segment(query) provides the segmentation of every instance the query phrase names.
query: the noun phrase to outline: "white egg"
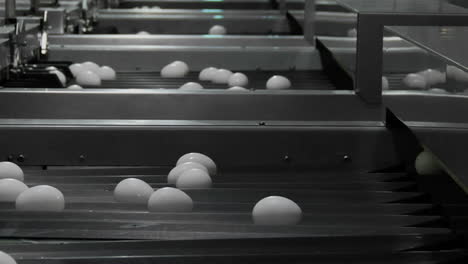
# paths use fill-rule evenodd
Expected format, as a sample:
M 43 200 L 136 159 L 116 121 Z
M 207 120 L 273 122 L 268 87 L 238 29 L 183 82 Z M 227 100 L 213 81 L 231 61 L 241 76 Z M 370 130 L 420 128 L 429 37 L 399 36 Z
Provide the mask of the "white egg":
M 145 31 L 141 31 L 137 33 L 135 34 L 137 35 L 151 35 L 149 32 Z
M 76 63 L 71 65 L 70 64 L 69 68 L 73 76 L 75 77 L 79 74 L 78 73 L 86 70 L 86 68 L 81 65 L 83 64 Z
M 82 89 L 84 88 L 79 85 L 75 84 L 72 85 L 68 86 L 67 89 L 77 90 Z
M 178 189 L 169 187 L 165 187 L 157 190 L 150 196 L 148 203 L 148 210 L 151 212 L 188 212 L 192 211 L 193 207 L 193 201 L 189 195 L 182 191 Z
M 4 162 L 0 162 L 0 179 L 9 178 L 15 179 L 20 181 L 24 181 L 24 174 L 22 170 L 19 166 L 14 163 L 6 161 Z
M 209 157 L 206 155 L 200 153 L 192 152 L 194 153 L 189 153 L 185 154 L 179 158 L 176 164 L 178 165 L 189 162 L 193 162 L 201 164 L 208 169 L 209 174 L 213 176 L 217 174 L 217 166 L 215 162 Z
M 211 188 L 212 184 L 212 181 L 210 175 L 205 171 L 201 169 L 198 169 L 194 168 L 192 169 L 186 170 L 181 173 L 176 182 L 176 187 L 178 188 L 185 189 L 189 189 L 193 188 L 197 189 L 206 188 Z
M 233 91 L 237 91 L 248 92 L 249 90 L 243 87 L 236 86 L 232 87 L 231 87 L 226 90 Z
M 349 29 L 347 32 L 347 36 L 350 37 L 356 38 L 357 36 L 357 29 L 355 28 L 351 28 L 353 29 Z
M 179 61 L 175 61 L 165 66 L 161 71 L 161 76 L 164 78 L 181 78 L 187 75 L 189 71 L 189 67 L 188 66 L 185 62 Z
M 255 224 L 262 225 L 294 225 L 299 223 L 302 219 L 302 211 L 300 207 L 293 201 L 287 198 L 278 196 L 270 196 L 261 200 L 254 206 L 252 214 L 253 220 Z
M 87 70 L 94 71 L 92 72 L 97 72 L 99 69 L 99 65 L 93 62 L 89 61 L 85 62 L 84 61 L 81 65 Z
M 453 79 L 458 82 L 467 83 L 468 83 L 468 73 L 457 67 L 456 66 L 448 65 L 446 71 L 446 77 L 452 79 Z
M 421 175 L 434 175 L 439 174 L 443 171 L 437 159 L 431 152 L 427 151 L 422 151 L 417 157 L 415 161 L 415 168 L 418 174 Z
M 154 191 L 152 187 L 147 183 L 139 179 L 133 178 L 128 178 L 118 183 L 118 184 L 114 190 L 114 199 L 119 202 L 125 203 L 142 204 L 146 204 L 149 198 Z
M 85 86 L 100 86 L 102 82 L 100 78 L 95 72 L 88 70 L 85 71 L 79 72 L 76 78 L 76 83 L 77 81 L 78 85 Z
M 62 86 L 65 86 L 67 81 L 66 77 L 61 71 L 57 70 L 53 70 L 48 73 L 54 74 L 56 75 L 60 82 L 61 82 Z
M 229 79 L 233 73 L 231 71 L 224 69 L 218 69 L 213 76 L 212 82 L 214 83 L 223 84 L 227 84 Z
M 218 69 L 214 67 L 209 67 L 202 70 L 199 75 L 199 80 L 204 81 L 212 81 Z
M 198 83 L 194 82 L 190 82 L 186 83 L 180 87 L 178 88 L 181 90 L 203 90 L 204 88 L 203 86 Z
M 223 26 L 219 25 L 215 25 L 210 28 L 208 33 L 211 35 L 225 35 L 227 32 L 226 28 Z
M 411 88 L 423 89 L 427 88 L 428 85 L 425 78 L 422 75 L 418 74 L 413 73 L 406 75 L 407 76 L 403 79 L 403 83 L 404 83 L 406 87 Z
M 168 183 L 171 184 L 176 184 L 177 180 L 183 172 L 190 169 L 194 169 L 194 168 L 203 170 L 207 172 L 209 172 L 208 171 L 207 167 L 198 162 L 190 161 L 188 162 L 184 162 L 179 164 L 170 171 L 168 175 Z
M 448 91 L 445 90 L 440 88 L 432 88 L 428 90 L 429 92 L 439 94 L 448 94 Z
M 275 90 L 288 89 L 291 87 L 291 83 L 290 80 L 283 76 L 278 75 L 274 75 L 276 76 L 273 76 L 267 81 L 266 88 L 271 90 Z
M 426 82 L 429 86 L 438 84 L 445 83 L 446 82 L 446 78 L 445 74 L 437 70 L 432 69 L 428 69 L 417 73 L 425 78 Z
M 382 90 L 389 90 L 389 83 L 388 79 L 384 76 L 382 78 Z
M 28 186 L 23 183 L 23 182 L 16 179 L 13 179 L 10 178 L 6 179 L 0 179 L 0 202 L 14 202 L 19 195 L 19 194 L 28 189 Z
M 63 194 L 57 189 L 51 186 L 45 185 L 38 185 L 30 188 L 26 190 L 19 195 L 16 200 L 16 209 L 23 211 L 60 211 L 64 210 L 65 206 L 65 200 Z
M 108 66 L 101 66 L 96 73 L 100 78 L 102 80 L 115 80 L 116 78 L 116 73 L 114 69 Z
M 249 82 L 248 78 L 245 74 L 241 73 L 235 73 L 231 75 L 228 80 L 228 84 L 230 87 L 237 86 L 244 87 L 248 86 Z
M 49 66 L 45 68 L 47 69 L 45 70 L 52 71 L 59 70 L 54 66 Z
M 3 264 L 17 264 L 17 262 L 9 255 L 2 251 L 0 251 L 0 263 Z

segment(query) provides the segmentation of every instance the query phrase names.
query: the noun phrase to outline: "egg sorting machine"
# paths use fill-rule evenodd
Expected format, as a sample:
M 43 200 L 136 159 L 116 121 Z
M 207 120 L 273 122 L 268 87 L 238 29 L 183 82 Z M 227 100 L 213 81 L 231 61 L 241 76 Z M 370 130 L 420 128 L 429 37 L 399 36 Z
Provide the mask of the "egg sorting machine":
M 199 92 L 146 89 L 86 89 L 80 92 L 61 89 L 31 89 L 5 88 L 0 93 L 0 129 L 1 155 L 24 166 L 28 185 L 49 184 L 63 190 L 67 201 L 67 209 L 60 213 L 16 212 L 10 204 L 2 204 L 0 233 L 5 239 L 1 249 L 10 253 L 21 263 L 143 263 L 160 261 L 166 263 L 234 262 L 271 262 L 282 263 L 319 261 L 323 263 L 341 263 L 346 260 L 361 263 L 464 263 L 467 259 L 464 237 L 466 230 L 466 193 L 445 174 L 425 177 L 417 176 L 410 168 L 423 142 L 447 165 L 449 173 L 463 181 L 463 169 L 458 160 L 446 155 L 456 144 L 452 137 L 463 141 L 463 117 L 455 117 L 449 111 L 431 116 L 422 115 L 431 109 L 422 105 L 430 101 L 431 107 L 450 104 L 457 112 L 463 109 L 464 95 L 435 95 L 419 92 L 385 92 L 376 103 L 367 100 L 367 90 L 325 90 L 257 91 L 249 93 L 228 93 L 215 89 Z M 184 214 L 154 214 L 141 207 L 115 203 L 111 196 L 116 183 L 126 177 L 137 176 L 157 187 L 165 186 L 165 175 L 181 154 L 192 151 L 204 152 L 214 158 L 220 168 L 212 189 L 187 190 L 195 202 L 195 212 Z M 251 223 L 250 212 L 255 202 L 267 195 L 284 195 L 298 202 L 305 214 L 301 225 L 286 227 L 256 226 Z M 118 58 L 120 51 L 144 50 L 131 65 L 113 64 L 118 70 L 133 67 L 156 70 L 158 66 L 144 63 L 142 58 L 158 51 L 159 46 L 146 50 L 140 45 L 118 47 L 99 57 L 110 45 L 82 47 L 80 53 L 55 44 L 50 40 L 48 54 L 50 61 L 61 60 L 92 59 L 104 64 L 106 58 Z M 289 47 L 275 53 L 295 54 L 297 58 L 309 56 L 303 67 L 308 70 L 321 67 L 318 51 L 306 41 L 297 38 L 305 47 Z M 269 38 L 264 38 L 263 57 L 247 49 L 226 48 L 227 53 L 253 60 L 275 54 L 267 45 Z M 323 38 L 337 61 L 346 61 L 350 48 L 337 46 L 338 38 Z M 257 59 L 256 64 L 279 72 L 282 63 Z M 388 37 L 384 46 L 403 41 Z M 421 50 L 413 48 L 416 58 L 425 57 Z M 300 60 L 282 60 L 283 64 L 295 65 Z M 203 66 L 194 58 L 191 63 L 196 69 Z M 233 65 L 251 67 L 248 60 Z M 163 41 L 149 36 L 141 41 Z M 443 136 L 445 144 L 443 148 L 436 139 Z M 381 84 L 370 87 L 372 96 Z M 412 133 L 392 113 L 406 122 Z M 233 37 L 235 43 L 249 38 Z M 358 84 L 360 77 L 351 75 Z M 296 50 L 307 50 L 299 56 Z M 413 110 L 410 105 L 420 106 Z M 387 105 L 390 109 L 385 117 Z

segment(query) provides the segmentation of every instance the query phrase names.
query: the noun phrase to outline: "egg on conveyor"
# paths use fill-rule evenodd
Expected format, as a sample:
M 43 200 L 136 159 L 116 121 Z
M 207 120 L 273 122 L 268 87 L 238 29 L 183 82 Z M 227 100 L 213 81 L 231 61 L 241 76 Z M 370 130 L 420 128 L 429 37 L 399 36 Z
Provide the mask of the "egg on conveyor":
M 139 31 L 139 32 L 135 34 L 137 35 L 151 35 L 149 32 L 145 31 Z
M 227 84 L 229 79 L 233 73 L 231 71 L 224 69 L 218 69 L 213 76 L 212 82 L 214 83 L 221 84 Z
M 28 186 L 23 183 L 23 182 L 16 179 L 6 178 L 8 179 L 0 179 L 0 202 L 12 202 L 16 201 L 17 197 L 24 191 L 28 189 Z
M 249 82 L 248 78 L 245 74 L 241 73 L 235 73 L 231 75 L 228 80 L 228 85 L 231 87 L 237 86 L 244 87 L 248 86 Z
M 184 171 L 191 169 L 199 169 L 203 170 L 207 172 L 210 171 L 205 166 L 198 162 L 191 161 L 187 161 L 179 164 L 170 171 L 168 175 L 168 183 L 171 184 L 176 184 L 177 180 Z
M 24 181 L 24 174 L 22 170 L 19 166 L 14 163 L 6 161 L 2 162 L 0 162 L 0 179 L 9 178 L 15 179 L 20 181 Z
M 190 82 L 186 83 L 180 87 L 178 88 L 181 90 L 203 90 L 204 88 L 203 86 L 198 83 L 194 82 Z
M 185 76 L 189 73 L 189 69 L 188 65 L 184 62 L 180 61 L 175 61 L 165 66 L 161 71 L 161 76 L 164 78 L 181 78 Z
M 60 82 L 61 82 L 62 86 L 65 86 L 67 81 L 66 77 L 61 71 L 57 70 L 51 70 L 53 71 L 49 71 L 49 73 L 54 74 L 56 75 Z
M 70 64 L 69 68 L 73 76 L 75 77 L 79 74 L 78 73 L 86 70 L 86 68 L 81 65 L 83 64 L 75 63 L 71 65 Z
M 49 66 L 45 68 L 47 69 L 45 70 L 52 71 L 59 70 L 54 66 Z
M 446 89 L 436 88 L 432 88 L 428 90 L 429 92 L 437 94 L 448 94 L 448 91 L 444 90 Z
M 91 71 L 96 72 L 99 70 L 99 65 L 93 62 L 89 61 L 85 62 L 84 61 L 81 65 L 86 69 Z
M 17 262 L 9 255 L 2 251 L 0 251 L 0 263 L 3 264 L 17 264 Z
M 100 78 L 102 80 L 115 80 L 116 78 L 116 73 L 114 69 L 108 66 L 101 66 L 96 72 L 96 73 Z
M 45 185 L 38 185 L 30 188 L 26 190 L 19 195 L 16 200 L 16 209 L 22 211 L 55 211 L 55 212 L 64 210 L 65 206 L 65 200 L 62 192 L 55 188 L 51 186 Z
M 177 188 L 186 189 L 192 189 L 211 188 L 212 184 L 212 181 L 210 175 L 205 171 L 201 169 L 199 169 L 193 168 L 195 169 L 191 169 L 183 171 L 178 178 L 176 182 L 176 186 Z
M 446 77 L 445 73 L 443 73 L 437 70 L 432 69 L 428 69 L 417 73 L 420 75 L 424 77 L 426 81 L 426 82 L 429 86 L 438 84 L 445 83 L 446 81 Z
M 382 78 L 382 90 L 389 90 L 389 83 L 388 79 L 384 76 Z
M 192 211 L 193 207 L 193 201 L 190 196 L 181 190 L 174 188 L 169 187 L 165 187 L 157 190 L 150 196 L 148 203 L 148 210 L 151 212 L 188 212 Z
M 426 80 L 423 76 L 419 74 L 412 73 L 407 75 L 406 75 L 404 79 L 403 80 L 404 85 L 409 88 L 423 89 L 427 88 L 428 84 Z
M 439 174 L 443 171 L 436 157 L 430 152 L 425 150 L 426 151 L 421 152 L 416 158 L 415 163 L 415 168 L 418 174 L 421 175 L 434 175 Z
M 212 81 L 218 69 L 214 67 L 209 67 L 202 70 L 199 75 L 199 80 L 204 81 Z
M 248 92 L 249 90 L 243 87 L 235 86 L 233 87 L 231 87 L 226 90 L 232 91 L 235 91 Z
M 261 200 L 255 205 L 253 209 L 252 216 L 254 223 L 258 225 L 294 225 L 299 223 L 302 219 L 302 211 L 300 207 L 293 201 L 287 198 L 279 196 L 270 196 Z
M 80 72 L 79 72 L 76 78 L 76 83 L 77 81 L 78 85 L 85 86 L 100 86 L 102 82 L 101 83 L 101 78 L 95 72 L 88 70 Z
M 277 90 L 288 89 L 291 87 L 291 83 L 289 79 L 283 76 L 278 75 L 274 75 L 276 76 L 273 76 L 267 81 L 266 88 L 270 90 Z
M 215 162 L 209 157 L 208 156 L 201 153 L 191 152 L 193 153 L 189 153 L 185 154 L 179 158 L 176 164 L 178 166 L 181 164 L 189 162 L 193 162 L 201 164 L 206 168 L 208 169 L 208 173 L 211 175 L 216 175 L 217 173 L 217 166 Z
M 219 25 L 215 25 L 210 28 L 208 33 L 211 35 L 225 35 L 227 32 L 226 28 L 223 26 Z
M 72 85 L 68 86 L 67 89 L 76 90 L 82 89 L 84 88 L 79 85 L 75 84 Z
M 125 203 L 140 204 L 146 204 L 149 198 L 154 191 L 152 187 L 147 183 L 139 179 L 133 178 L 127 178 L 118 183 L 118 184 L 114 190 L 114 199 L 119 202 Z

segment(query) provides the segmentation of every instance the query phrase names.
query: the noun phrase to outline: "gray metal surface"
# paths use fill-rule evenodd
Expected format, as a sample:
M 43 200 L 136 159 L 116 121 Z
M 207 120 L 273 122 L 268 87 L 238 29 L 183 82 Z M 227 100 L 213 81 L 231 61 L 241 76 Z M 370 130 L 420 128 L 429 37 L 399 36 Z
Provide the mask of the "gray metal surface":
M 441 61 L 424 50 L 398 37 L 385 37 L 383 40 L 383 75 L 395 73 L 404 73 L 417 72 L 429 68 L 444 68 L 445 64 Z M 329 50 L 333 52 L 333 55 L 343 68 L 354 75 L 356 63 L 356 47 L 357 39 L 354 38 L 323 36 L 319 36 L 318 38 Z
M 467 10 L 440 0 L 420 1 L 387 1 L 382 4 L 374 1 L 366 0 L 339 0 L 338 2 L 350 10 L 358 13 L 358 34 L 356 68 L 356 88 L 358 93 L 368 102 L 377 104 L 381 103 L 382 51 L 383 41 L 383 26 L 389 26 L 399 25 L 410 26 L 466 26 L 468 14 Z M 370 61 L 369 58 L 375 58 Z M 437 19 L 433 18 L 437 15 Z
M 118 5 L 119 8 L 128 8 L 148 6 L 148 7 L 157 6 L 164 9 L 170 8 L 174 8 L 181 9 L 179 8 L 202 9 L 273 9 L 275 5 L 269 0 L 236 0 L 214 1 L 181 0 L 171 0 L 167 1 L 153 0 L 145 0 L 131 1 L 125 0 L 127 1 L 120 1 Z M 304 0 L 290 0 L 286 2 L 289 9 L 304 9 Z M 319 5 L 330 8 L 337 7 L 330 1 L 318 1 Z
M 206 34 L 212 25 L 219 24 L 226 26 L 229 34 L 259 34 L 264 35 L 277 33 L 290 34 L 290 28 L 286 16 L 280 14 L 276 11 L 230 11 L 214 10 L 207 12 L 188 10 L 125 10 L 111 9 L 111 10 L 99 10 L 99 21 L 98 26 L 106 26 L 110 27 L 115 26 L 119 33 L 129 34 L 133 34 L 143 30 L 155 34 Z M 315 13 L 315 30 L 317 35 L 345 36 L 348 30 L 355 27 L 356 19 L 356 15 L 352 13 L 347 13 L 319 11 Z M 299 23 L 303 25 L 304 15 L 304 11 L 290 11 L 291 15 L 296 18 Z M 255 23 L 255 27 L 249 27 L 250 23 Z M 134 23 L 131 25 L 124 23 L 124 21 Z M 150 22 L 158 22 L 157 24 Z
M 95 124 L 81 125 L 79 120 L 73 124 L 66 122 L 62 124 L 22 124 L 21 120 L 17 120 L 16 125 L 1 125 L 0 130 L 2 148 L 0 156 L 9 157 L 15 160 L 22 155 L 22 164 L 33 165 L 171 165 L 181 154 L 192 151 L 197 151 L 214 156 L 221 167 L 229 167 L 268 166 L 290 168 L 294 166 L 305 166 L 313 168 L 344 170 L 370 170 L 386 167 L 396 163 L 396 158 L 393 153 L 393 144 L 389 133 L 380 125 L 357 126 L 352 123 L 340 126 L 330 123 L 302 125 L 284 124 L 261 125 L 240 121 L 236 124 L 218 125 L 213 120 L 212 125 L 172 124 L 165 122 L 153 125 L 100 125 L 101 120 L 96 120 Z
M 425 92 L 409 91 L 396 91 L 385 93 L 383 97 L 384 104 L 396 114 L 400 119 L 406 123 L 417 122 L 425 123 L 426 126 L 435 127 L 454 127 L 468 123 L 468 117 L 462 113 L 468 112 L 468 96 L 461 94 L 433 94 Z
M 99 64 L 111 66 L 120 71 L 132 71 L 136 70 L 151 71 L 159 71 L 166 65 L 176 60 L 186 61 L 190 65 L 192 70 L 201 70 L 206 67 L 210 66 L 214 66 L 231 69 L 244 70 L 253 70 L 257 69 L 272 70 L 288 70 L 292 68 L 302 70 L 321 69 L 319 55 L 314 47 L 238 47 L 186 46 L 164 46 L 138 45 L 117 46 L 95 45 L 49 45 L 48 59 L 52 61 L 70 61 L 74 62 L 93 61 Z
M 227 93 L 223 91 L 201 91 L 196 93 L 179 91 L 156 91 L 111 89 L 79 91 L 69 91 L 61 89 L 29 90 L 12 89 L 0 91 L 0 118 L 83 119 L 160 119 L 201 120 L 237 120 L 268 121 L 272 120 L 307 121 L 326 121 L 332 124 L 336 121 L 382 121 L 383 116 L 382 109 L 378 107 L 368 107 L 350 91 L 288 91 L 280 92 L 257 91 L 253 93 Z
M 445 63 L 458 66 L 465 70 L 468 70 L 468 57 L 460 46 L 468 42 L 467 36 L 468 30 L 466 27 L 438 27 L 416 26 L 411 27 L 401 26 L 392 26 L 387 29 L 407 40 L 416 46 L 419 46 Z

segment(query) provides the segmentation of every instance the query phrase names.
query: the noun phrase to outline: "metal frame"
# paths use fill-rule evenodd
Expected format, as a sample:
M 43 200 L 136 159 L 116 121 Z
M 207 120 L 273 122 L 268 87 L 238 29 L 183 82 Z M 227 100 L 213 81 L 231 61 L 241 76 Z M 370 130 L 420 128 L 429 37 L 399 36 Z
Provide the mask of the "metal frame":
M 368 10 L 360 11 L 358 5 L 366 2 L 366 0 L 362 1 L 350 0 L 337 0 L 337 2 L 358 14 L 358 25 L 356 65 L 356 77 L 355 82 L 356 91 L 367 103 L 374 104 L 381 104 L 382 100 L 381 78 L 382 76 L 383 34 L 384 26 L 468 26 L 468 12 L 464 13 L 440 13 L 436 14 L 432 13 L 398 12 L 386 13 L 377 9 L 373 11 Z

